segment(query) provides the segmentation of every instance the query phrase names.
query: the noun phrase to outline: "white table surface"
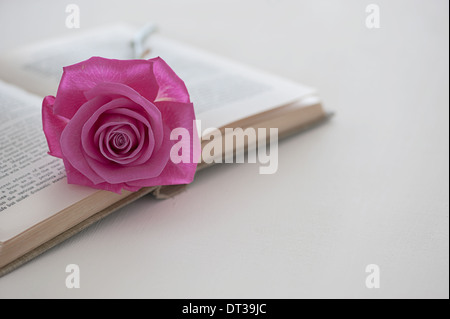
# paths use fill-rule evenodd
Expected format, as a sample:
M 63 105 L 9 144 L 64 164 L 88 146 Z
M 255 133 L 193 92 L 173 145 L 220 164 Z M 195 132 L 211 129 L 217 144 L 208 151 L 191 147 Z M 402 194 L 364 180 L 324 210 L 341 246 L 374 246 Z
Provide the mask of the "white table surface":
M 158 23 L 161 33 L 318 88 L 327 108 L 336 112 L 336 118 L 325 126 L 282 142 L 279 148 L 279 171 L 273 175 L 259 175 L 256 164 L 225 164 L 200 173 L 186 192 L 168 201 L 158 201 L 148 197 L 129 205 L 0 280 L 0 298 L 345 298 L 449 298 L 449 83 L 448 0 L 339 0 L 278 1 L 272 0 L 207 0 L 97 1 L 75 0 L 81 11 L 81 29 L 109 23 L 124 22 L 140 24 L 150 21 Z M 0 51 L 52 36 L 76 32 L 65 27 L 65 1 L 23 1 L 1 0 L 0 5 Z M 381 29 L 367 29 L 365 7 L 371 3 L 380 5 Z M 65 284 L 67 264 L 77 264 L 81 270 L 80 289 L 68 289 Z M 368 289 L 365 284 L 368 264 L 379 265 L 381 273 L 381 289 Z

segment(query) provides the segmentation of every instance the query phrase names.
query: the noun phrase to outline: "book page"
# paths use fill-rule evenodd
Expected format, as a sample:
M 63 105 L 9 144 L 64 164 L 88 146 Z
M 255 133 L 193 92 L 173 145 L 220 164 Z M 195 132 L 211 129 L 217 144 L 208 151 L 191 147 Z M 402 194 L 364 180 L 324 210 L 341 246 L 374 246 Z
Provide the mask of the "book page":
M 63 71 L 63 67 L 77 63 L 87 59 L 93 56 L 101 56 L 106 58 L 125 59 L 133 58 L 133 52 L 131 40 L 135 31 L 133 28 L 121 25 L 98 28 L 85 32 L 82 31 L 74 35 L 68 37 L 52 39 L 34 44 L 8 52 L 0 56 L 0 79 L 21 87 L 30 92 L 40 96 L 55 95 L 57 91 L 58 85 Z
M 67 184 L 62 160 L 51 156 L 47 154 L 48 149 L 41 123 L 41 99 L 0 81 L 0 204 L 0 243 L 7 240 L 37 223 L 42 221 L 68 206 L 73 204 L 95 192 L 89 188 Z
M 161 56 L 185 82 L 191 97 L 197 116 L 201 121 L 204 128 L 221 127 L 240 119 L 287 104 L 316 93 L 315 89 L 276 77 L 226 59 L 169 39 L 154 33 L 145 44 L 151 51 L 147 58 Z M 131 27 L 118 25 L 96 29 L 67 38 L 51 40 L 6 54 L 0 57 L 0 77 L 41 96 L 55 95 L 63 67 L 85 60 L 92 56 L 100 56 L 108 58 L 127 59 L 133 58 L 131 42 L 137 29 Z
M 316 89 L 289 81 L 279 77 L 207 52 L 155 34 L 149 40 L 147 45 L 150 50 L 149 58 L 159 56 L 164 59 L 185 82 L 191 97 L 196 112 L 197 118 L 201 120 L 203 128 L 220 128 L 241 119 L 312 96 L 317 93 Z

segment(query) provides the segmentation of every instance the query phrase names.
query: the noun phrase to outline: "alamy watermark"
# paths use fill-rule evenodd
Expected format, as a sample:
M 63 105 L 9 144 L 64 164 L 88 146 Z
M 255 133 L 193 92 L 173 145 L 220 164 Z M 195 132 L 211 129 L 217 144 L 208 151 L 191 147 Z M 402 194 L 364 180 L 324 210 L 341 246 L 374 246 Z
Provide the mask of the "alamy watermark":
M 371 264 L 366 266 L 366 273 L 370 274 L 366 277 L 365 285 L 366 284 L 367 289 L 379 289 L 381 286 L 381 282 L 380 284 L 381 279 L 381 275 L 380 268 L 377 264 Z
M 70 275 L 67 275 L 65 282 L 67 288 L 70 289 L 76 289 L 80 288 L 80 269 L 78 265 L 76 264 L 69 264 L 68 266 L 67 264 L 65 271 Z
M 366 17 L 365 24 L 368 29 L 378 29 L 381 27 L 380 22 L 380 9 L 379 5 L 375 4 L 370 4 L 366 6 L 366 11 L 367 15 Z
M 80 28 L 80 9 L 78 5 L 76 4 L 68 4 L 65 9 L 65 12 L 68 13 L 65 22 L 66 27 L 70 29 L 76 29 Z
M 239 127 L 220 130 L 216 128 L 209 128 L 202 131 L 201 120 L 193 120 L 192 132 L 199 132 L 202 137 L 202 145 L 194 143 L 192 155 L 191 152 L 191 142 L 195 137 L 191 137 L 190 132 L 187 128 L 175 128 L 170 135 L 170 139 L 175 142 L 170 151 L 170 159 L 174 164 L 185 163 L 204 163 L 208 164 L 217 163 L 251 163 L 260 163 L 259 173 L 263 175 L 274 174 L 278 171 L 278 128 L 257 128 L 249 127 L 244 129 Z

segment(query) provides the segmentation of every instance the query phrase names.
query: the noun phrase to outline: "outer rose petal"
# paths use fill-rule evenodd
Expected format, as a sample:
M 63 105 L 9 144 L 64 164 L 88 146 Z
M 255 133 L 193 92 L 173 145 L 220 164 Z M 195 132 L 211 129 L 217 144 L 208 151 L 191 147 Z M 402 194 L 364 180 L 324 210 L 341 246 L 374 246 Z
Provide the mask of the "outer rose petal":
M 158 84 L 153 73 L 153 62 L 148 60 L 120 60 L 108 59 L 97 57 L 93 57 L 85 61 L 69 66 L 65 67 L 58 89 L 54 106 L 54 113 L 70 119 L 87 100 L 84 95 L 84 92 L 95 87 L 98 84 L 106 82 L 125 84 L 138 92 L 144 97 L 150 101 L 154 101 L 158 92 Z
M 110 184 L 105 182 L 101 183 L 95 184 L 85 176 L 77 170 L 66 160 L 64 160 L 64 164 L 66 172 L 67 178 L 67 182 L 70 184 L 82 185 L 97 189 L 111 191 L 120 194 L 122 189 L 127 185 L 121 184 Z M 131 191 L 135 191 L 139 189 L 132 190 L 131 187 L 127 189 Z
M 60 139 L 62 132 L 66 126 L 69 120 L 61 116 L 55 115 L 53 112 L 53 105 L 56 98 L 52 96 L 48 96 L 44 98 L 42 106 L 42 118 L 44 134 L 45 134 L 50 151 L 48 153 L 53 156 L 60 158 L 63 156 L 61 151 L 60 144 Z
M 134 181 L 126 182 L 126 185 L 139 188 L 146 187 L 154 185 L 173 185 L 190 184 L 194 179 L 195 174 L 196 170 L 186 170 L 181 168 L 185 163 L 174 164 L 170 159 L 167 164 L 162 173 L 158 176 L 154 178 L 148 179 L 143 179 Z
M 126 185 L 139 188 L 146 187 L 153 185 L 173 185 L 190 184 L 194 179 L 195 174 L 196 170 L 186 170 L 181 168 L 185 163 L 174 164 L 170 159 L 163 171 L 159 176 L 149 179 L 143 179 L 134 181 L 126 182 Z
M 135 186 L 144 187 L 148 185 L 169 185 L 188 184 L 192 182 L 194 178 L 197 166 L 197 157 L 200 154 L 194 154 L 194 151 L 200 149 L 200 142 L 197 130 L 194 126 L 195 114 L 194 115 L 193 105 L 189 103 L 165 102 L 157 102 L 156 105 L 160 110 L 165 124 L 169 126 L 170 130 L 181 127 L 188 130 L 191 138 L 189 145 L 191 157 L 191 162 L 187 163 L 181 163 L 175 164 L 169 159 L 167 165 L 159 176 L 149 179 L 142 179 L 125 183 L 130 186 Z M 177 141 L 172 142 L 177 144 Z
M 191 138 L 190 141 L 190 151 L 192 163 L 194 167 L 190 167 L 189 169 L 196 170 L 198 160 L 200 159 L 201 153 L 201 149 L 200 140 L 197 129 L 195 121 L 196 120 L 195 115 L 194 107 L 192 103 L 163 102 L 157 102 L 155 104 L 161 112 L 163 119 L 164 123 L 168 126 L 171 131 L 177 128 L 186 128 L 189 132 Z M 187 169 L 185 166 L 183 169 Z
M 85 103 L 82 108 L 78 111 L 76 115 L 67 125 L 61 136 L 60 142 L 61 144 L 61 149 L 64 157 L 73 167 L 84 175 L 95 184 L 105 182 L 89 165 L 86 160 L 82 146 L 81 133 L 83 125 L 92 114 L 92 109 L 96 109 L 101 106 L 110 104 L 115 102 L 115 100 L 108 103 L 109 98 L 100 96 Z
M 153 63 L 153 71 L 159 86 L 159 89 L 155 102 L 162 101 L 169 101 L 186 103 L 190 102 L 189 94 L 185 84 L 167 64 L 164 60 L 158 57 L 159 58 L 150 59 Z

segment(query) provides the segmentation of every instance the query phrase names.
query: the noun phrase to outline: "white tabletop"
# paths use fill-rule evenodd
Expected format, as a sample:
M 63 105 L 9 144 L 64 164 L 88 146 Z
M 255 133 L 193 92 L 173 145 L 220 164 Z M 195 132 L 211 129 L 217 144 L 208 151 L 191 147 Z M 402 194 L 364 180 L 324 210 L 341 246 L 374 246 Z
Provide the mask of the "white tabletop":
M 279 148 L 279 171 L 273 175 L 259 175 L 256 164 L 225 164 L 201 172 L 187 191 L 173 199 L 161 201 L 146 197 L 117 212 L 0 280 L 0 298 L 132 298 L 449 298 L 449 179 L 448 0 L 419 1 L 295 0 L 97 1 L 78 0 L 81 29 L 109 23 L 127 22 L 139 25 L 149 21 L 157 22 L 161 33 L 309 85 L 318 87 L 328 109 L 336 112 L 335 118 L 327 125 L 283 141 Z M 35 40 L 77 31 L 65 28 L 65 1 L 26 2 L 2 0 L 0 4 L 0 51 Z M 67 264 L 77 264 L 80 270 L 80 289 L 66 288 Z M 380 28 L 368 29 L 366 8 L 369 3 L 377 3 L 380 10 Z M 368 289 L 366 266 L 376 264 L 380 272 L 380 289 Z

